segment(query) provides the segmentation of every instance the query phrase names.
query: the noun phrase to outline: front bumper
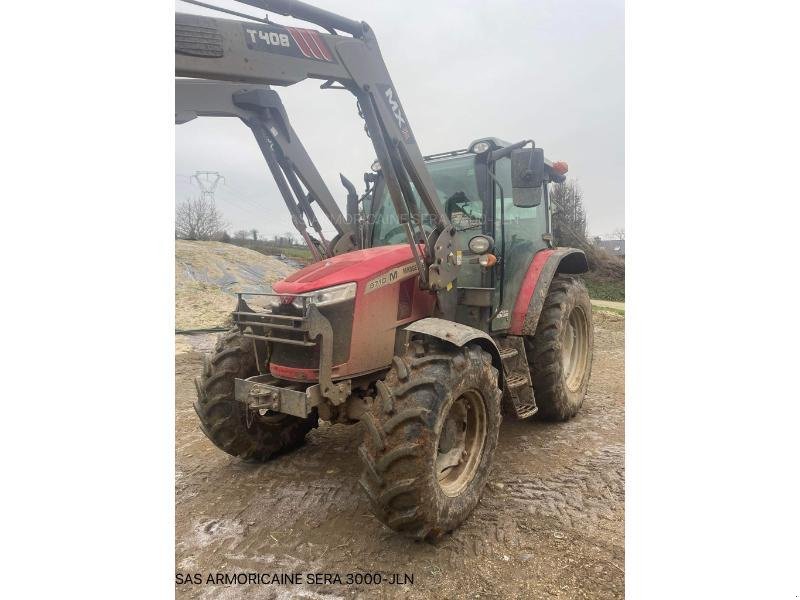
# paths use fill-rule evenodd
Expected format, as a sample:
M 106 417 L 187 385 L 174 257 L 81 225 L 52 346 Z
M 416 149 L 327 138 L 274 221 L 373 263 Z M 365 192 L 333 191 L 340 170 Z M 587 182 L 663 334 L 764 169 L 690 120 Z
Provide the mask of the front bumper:
M 249 405 L 269 404 L 278 406 L 274 408 L 263 406 L 259 408 L 305 417 L 313 407 L 325 399 L 335 405 L 343 403 L 350 394 L 350 381 L 334 383 L 331 378 L 333 355 L 333 331 L 330 322 L 304 294 L 292 297 L 302 299 L 302 308 L 299 315 L 288 315 L 257 311 L 250 307 L 245 300 L 245 296 L 259 297 L 263 300 L 267 297 L 285 298 L 282 294 L 252 293 L 239 293 L 236 311 L 232 315 L 235 324 L 244 336 L 253 339 L 259 370 L 264 367 L 269 354 L 264 343 L 311 347 L 319 346 L 319 365 L 307 365 L 309 369 L 318 368 L 318 383 L 301 389 L 305 384 L 281 380 L 264 373 L 246 380 L 236 379 L 235 397 Z
M 266 410 L 288 414 L 305 419 L 322 400 L 319 384 L 312 385 L 304 390 L 294 389 L 281 386 L 280 381 L 270 375 L 259 375 L 246 379 L 235 379 L 235 399 L 244 404 L 248 409 L 256 411 Z

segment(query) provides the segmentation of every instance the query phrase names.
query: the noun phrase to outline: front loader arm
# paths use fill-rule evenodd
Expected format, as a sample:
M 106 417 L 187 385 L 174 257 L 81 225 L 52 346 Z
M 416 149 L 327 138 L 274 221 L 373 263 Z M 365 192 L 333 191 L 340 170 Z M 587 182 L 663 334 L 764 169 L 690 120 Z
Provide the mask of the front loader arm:
M 322 178 L 290 124 L 280 99 L 276 92 L 263 85 L 251 85 L 191 79 L 178 79 L 175 87 L 176 111 L 176 123 L 183 123 L 200 116 L 238 117 L 251 129 L 289 210 L 293 224 L 305 241 L 317 260 L 356 249 L 356 224 L 350 223 L 342 214 Z M 337 231 L 337 235 L 329 244 L 325 240 L 318 220 L 311 204 L 314 200 Z M 309 236 L 303 216 L 316 231 L 321 247 Z M 300 185 L 301 180 L 308 194 Z
M 176 76 L 287 86 L 309 78 L 324 80 L 326 88 L 336 81 L 356 96 L 383 172 L 392 201 L 402 223 L 420 269 L 420 282 L 423 287 L 439 293 L 440 305 L 453 305 L 442 297 L 453 287 L 459 266 L 456 259 L 455 231 L 442 208 L 406 115 L 382 58 L 375 36 L 369 26 L 294 0 L 240 0 L 245 4 L 312 22 L 327 29 L 330 33 L 269 23 L 240 21 L 183 14 L 176 14 Z M 412 185 L 432 219 L 433 232 L 425 232 Z M 353 37 L 337 34 L 336 30 L 347 32 Z M 419 244 L 425 241 L 424 257 Z

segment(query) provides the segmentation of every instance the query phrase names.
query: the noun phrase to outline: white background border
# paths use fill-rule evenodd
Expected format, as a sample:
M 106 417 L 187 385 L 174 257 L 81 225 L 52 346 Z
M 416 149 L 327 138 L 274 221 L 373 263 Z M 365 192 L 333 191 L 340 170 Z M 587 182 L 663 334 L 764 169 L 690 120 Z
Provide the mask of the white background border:
M 627 460 L 626 589 L 630 598 L 798 598 L 798 562 L 798 338 L 797 233 L 798 225 L 798 16 L 795 2 L 634 2 L 627 4 Z M 2 545 L 5 596 L 63 596 L 139 598 L 169 597 L 174 591 L 173 172 L 173 6 L 168 3 L 16 3 L 4 6 L 2 107 L 4 163 L 2 256 L 7 290 L 3 297 L 4 507 L 6 522 Z

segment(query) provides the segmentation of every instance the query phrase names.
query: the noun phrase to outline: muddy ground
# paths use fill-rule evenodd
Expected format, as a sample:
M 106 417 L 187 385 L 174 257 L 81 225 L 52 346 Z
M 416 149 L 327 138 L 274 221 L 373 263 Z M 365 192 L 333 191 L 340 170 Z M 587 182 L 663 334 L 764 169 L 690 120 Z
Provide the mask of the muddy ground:
M 492 475 L 480 503 L 462 527 L 435 545 L 411 541 L 397 535 L 374 519 L 357 483 L 360 467 L 356 452 L 362 436 L 361 426 L 324 426 L 310 433 L 305 447 L 263 465 L 245 464 L 217 450 L 198 429 L 192 405 L 195 393 L 192 381 L 202 365 L 200 353 L 182 353 L 176 357 L 176 573 L 199 573 L 205 583 L 175 585 L 180 598 L 524 598 L 622 598 L 624 594 L 624 342 L 623 317 L 599 312 L 595 317 L 594 365 L 587 398 L 579 417 L 565 424 L 504 420 Z M 206 585 L 208 573 L 281 573 L 315 573 L 381 573 L 385 581 L 394 573 L 413 574 L 413 585 Z M 192 345 L 202 348 L 209 343 L 196 338 Z

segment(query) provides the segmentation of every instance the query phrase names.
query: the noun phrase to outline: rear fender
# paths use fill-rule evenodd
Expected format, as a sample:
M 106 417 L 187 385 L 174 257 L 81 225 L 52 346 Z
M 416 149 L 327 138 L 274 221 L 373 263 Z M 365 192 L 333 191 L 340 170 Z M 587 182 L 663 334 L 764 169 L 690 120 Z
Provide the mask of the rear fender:
M 572 248 L 543 249 L 535 254 L 522 283 L 513 309 L 509 333 L 513 335 L 522 335 L 533 336 L 552 280 L 557 273 L 579 274 L 588 271 L 588 262 L 583 251 Z
M 469 343 L 475 343 L 491 355 L 493 365 L 498 371 L 498 386 L 504 390 L 504 373 L 499 350 L 494 340 L 485 332 L 469 326 L 439 318 L 430 317 L 418 320 L 410 324 L 403 329 L 404 332 L 414 333 L 441 340 L 456 347 L 462 347 Z

